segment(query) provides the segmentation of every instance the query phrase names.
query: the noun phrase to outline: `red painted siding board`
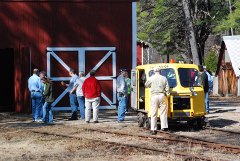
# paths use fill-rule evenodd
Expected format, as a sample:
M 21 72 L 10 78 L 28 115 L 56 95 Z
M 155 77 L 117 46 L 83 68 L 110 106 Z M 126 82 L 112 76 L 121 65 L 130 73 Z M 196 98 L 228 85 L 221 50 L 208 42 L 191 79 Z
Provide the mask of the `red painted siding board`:
M 62 2 L 58 1 L 39 1 L 21 2 L 5 1 L 4 3 L 0 3 L 0 34 L 2 38 L 0 41 L 0 48 L 14 48 L 16 51 L 23 47 L 28 47 L 31 54 L 31 62 L 32 68 L 36 67 L 42 70 L 46 70 L 46 47 L 116 47 L 117 66 L 116 69 L 124 67 L 130 70 L 132 65 L 132 5 L 130 0 L 117 0 L 113 2 L 108 0 L 102 1 L 86 1 L 82 0 L 77 2 L 73 1 L 66 1 Z M 21 79 L 22 81 L 26 81 L 30 74 L 28 70 L 23 72 L 21 69 L 17 69 L 16 75 L 17 79 Z M 15 97 L 20 97 L 20 94 L 27 98 L 27 87 L 24 85 L 24 93 L 19 93 L 21 83 L 15 85 Z M 77 59 L 69 57 L 65 59 L 66 63 L 75 68 Z M 58 65 L 52 66 L 54 75 L 58 76 L 63 74 L 54 73 L 58 70 Z M 23 106 L 20 103 L 16 105 L 17 111 L 22 111 Z M 103 66 L 100 70 L 100 74 L 109 73 Z M 112 86 L 111 83 L 107 83 L 109 88 L 107 95 L 110 95 Z M 19 68 L 18 60 L 15 60 L 15 67 Z M 15 98 L 16 102 L 22 101 L 23 98 Z M 28 60 L 22 59 L 23 63 L 29 63 Z
M 143 57 L 142 48 L 143 48 L 142 43 L 138 42 L 137 45 L 137 65 L 142 65 L 143 61 L 142 63 L 142 55 Z

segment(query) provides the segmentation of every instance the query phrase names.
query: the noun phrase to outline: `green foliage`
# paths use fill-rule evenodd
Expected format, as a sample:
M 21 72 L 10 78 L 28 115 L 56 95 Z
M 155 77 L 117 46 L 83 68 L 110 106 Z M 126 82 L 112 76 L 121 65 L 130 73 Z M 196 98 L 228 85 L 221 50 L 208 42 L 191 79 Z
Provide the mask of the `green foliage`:
M 206 57 L 205 58 L 205 64 L 210 71 L 212 72 L 216 72 L 217 68 L 218 61 L 218 57 L 214 51 L 209 51 Z
M 182 0 L 139 0 L 137 7 L 138 25 L 138 39 L 149 43 L 161 54 L 169 54 L 167 53 L 176 54 L 180 54 L 191 55 L 187 53 L 190 51 L 189 40 L 190 36 L 189 34 L 189 30 L 187 23 L 189 20 L 185 18 L 183 9 Z M 213 29 L 217 34 L 220 32 L 233 27 L 235 31 L 240 33 L 240 0 L 231 0 L 234 10 L 231 15 L 229 12 L 228 0 L 188 0 L 194 29 L 197 43 L 198 51 L 204 57 L 204 51 L 205 43 L 209 35 L 213 33 Z
M 181 7 L 172 7 L 174 6 L 178 6 L 178 2 L 174 0 L 140 0 L 138 4 L 138 13 L 137 11 L 138 17 L 138 39 L 142 40 L 151 44 L 152 46 L 153 47 L 157 49 L 160 54 L 165 54 L 167 50 L 168 52 L 169 50 L 167 44 L 173 40 L 171 39 L 175 39 L 173 35 L 177 35 L 180 37 L 184 38 L 184 31 L 183 33 L 177 32 L 176 28 L 177 28 L 176 20 L 182 23 L 183 14 L 182 16 L 182 14 Z M 185 42 L 183 41 L 181 40 L 181 42 Z
M 229 13 L 222 17 L 217 21 L 217 25 L 215 26 L 214 31 L 216 33 L 222 32 L 231 29 L 229 28 L 233 28 L 235 30 L 235 34 L 239 34 L 240 32 L 240 0 L 236 0 L 234 1 L 232 0 L 233 4 L 232 5 L 232 11 L 233 9 L 232 13 Z

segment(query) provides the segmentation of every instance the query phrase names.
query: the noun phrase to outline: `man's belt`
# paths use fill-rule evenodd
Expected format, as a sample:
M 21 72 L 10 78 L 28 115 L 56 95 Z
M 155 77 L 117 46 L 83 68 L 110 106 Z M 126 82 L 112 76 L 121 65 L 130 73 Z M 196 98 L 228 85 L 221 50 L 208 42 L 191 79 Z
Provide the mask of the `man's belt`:
M 117 92 L 120 97 L 121 97 L 126 95 L 122 92 Z
M 33 91 L 30 92 L 39 92 L 40 94 L 40 91 L 31 90 Z

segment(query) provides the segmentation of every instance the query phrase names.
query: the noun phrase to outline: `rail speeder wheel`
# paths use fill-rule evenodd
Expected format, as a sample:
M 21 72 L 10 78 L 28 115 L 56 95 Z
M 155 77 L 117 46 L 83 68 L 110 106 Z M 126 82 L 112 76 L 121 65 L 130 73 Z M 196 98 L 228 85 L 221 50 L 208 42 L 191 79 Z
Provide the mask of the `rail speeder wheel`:
M 206 125 L 206 123 L 204 117 L 200 117 L 202 118 L 196 118 L 190 121 L 188 121 L 188 125 L 195 130 L 199 130 L 204 128 Z
M 149 118 L 146 116 L 144 127 L 147 127 L 145 128 L 150 129 L 151 127 L 151 118 L 149 116 Z
M 143 127 L 144 125 L 145 119 L 144 118 L 144 114 L 142 112 L 138 112 L 137 118 L 138 120 L 138 125 L 139 127 Z

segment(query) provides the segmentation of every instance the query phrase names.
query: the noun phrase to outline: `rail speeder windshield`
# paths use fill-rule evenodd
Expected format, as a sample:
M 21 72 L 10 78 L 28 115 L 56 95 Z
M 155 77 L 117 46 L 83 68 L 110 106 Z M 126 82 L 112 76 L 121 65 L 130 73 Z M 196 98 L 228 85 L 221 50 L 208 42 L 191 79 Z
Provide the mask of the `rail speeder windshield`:
M 199 73 L 197 69 L 191 68 L 179 68 L 178 71 L 180 82 L 181 86 L 186 87 L 194 87 L 201 86 L 201 81 Z

